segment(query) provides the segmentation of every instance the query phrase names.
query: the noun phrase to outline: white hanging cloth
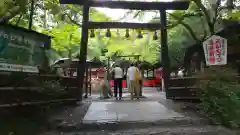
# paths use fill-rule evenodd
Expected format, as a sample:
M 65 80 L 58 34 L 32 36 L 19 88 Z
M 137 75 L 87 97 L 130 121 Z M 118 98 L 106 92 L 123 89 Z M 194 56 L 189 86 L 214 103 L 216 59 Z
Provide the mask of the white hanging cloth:
M 135 31 L 136 30 L 132 30 L 132 37 L 131 35 L 132 42 L 134 42 L 136 38 Z
M 96 33 L 97 33 L 97 36 L 100 41 L 101 37 L 101 29 L 98 29 Z
M 149 52 L 149 48 L 148 44 L 150 40 L 151 35 L 149 31 L 147 34 L 146 40 L 145 49 L 145 51 L 146 49 L 148 53 Z
M 117 39 L 120 40 L 121 38 L 120 33 L 118 28 L 117 30 Z

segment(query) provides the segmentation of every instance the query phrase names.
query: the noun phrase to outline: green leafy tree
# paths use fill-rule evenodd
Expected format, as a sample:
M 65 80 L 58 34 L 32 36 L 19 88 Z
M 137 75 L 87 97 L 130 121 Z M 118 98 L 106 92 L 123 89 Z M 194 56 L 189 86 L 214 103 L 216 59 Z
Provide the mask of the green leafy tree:
M 53 56 L 57 53 L 62 57 L 70 57 L 74 56 L 79 52 L 80 48 L 80 40 L 81 36 L 80 32 L 82 15 L 82 7 L 77 5 L 60 5 L 58 0 L 40 0 L 38 1 L 34 0 L 33 20 L 33 25 L 32 29 L 39 32 L 52 36 L 52 44 L 53 50 L 51 50 L 49 56 Z M 32 0 L 21 0 L 13 1 L 9 0 L 6 2 L 0 4 L 1 10 L 2 22 L 8 22 L 14 25 L 21 27 L 28 28 L 31 5 Z M 99 57 L 100 53 L 99 44 L 96 39 L 90 39 L 88 49 L 88 53 L 90 57 Z M 91 8 L 90 13 L 90 19 L 93 21 L 107 21 L 112 19 L 95 9 Z M 20 6 L 21 4 L 21 9 L 15 9 Z M 10 16 L 8 12 L 12 12 Z M 13 10 L 14 8 L 14 16 L 13 14 Z
M 184 58 L 184 54 L 187 48 L 193 45 L 200 45 L 204 40 L 217 32 L 224 27 L 222 20 L 227 18 L 230 19 L 238 19 L 239 17 L 238 11 L 232 0 L 229 0 L 224 3 L 220 0 L 212 1 L 204 0 L 206 1 L 192 0 L 189 7 L 188 11 L 179 11 L 167 12 L 168 24 L 168 37 L 169 35 L 168 42 L 170 55 L 171 65 L 173 66 L 182 63 Z M 128 15 L 135 17 L 140 14 L 142 18 L 144 11 L 128 11 L 124 17 Z M 151 22 L 159 22 L 160 18 L 157 16 Z M 136 15 L 130 15 L 134 13 Z M 159 15 L 157 12 L 156 15 Z M 198 24 L 198 27 L 195 25 Z
M 25 10 L 27 8 L 25 8 L 28 3 L 28 0 L 2 0 L 4 1 L 0 1 L 0 22 L 5 22 L 5 23 L 7 22 L 14 17 Z

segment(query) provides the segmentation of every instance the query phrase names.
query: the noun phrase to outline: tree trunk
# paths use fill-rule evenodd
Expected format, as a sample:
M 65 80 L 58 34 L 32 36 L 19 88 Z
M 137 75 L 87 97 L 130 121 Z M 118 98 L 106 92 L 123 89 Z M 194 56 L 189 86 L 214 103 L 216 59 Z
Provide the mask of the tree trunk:
M 18 26 L 20 22 L 23 15 L 23 13 L 21 13 L 15 25 Z
M 72 56 L 72 50 L 70 48 L 68 51 L 68 58 L 70 58 L 71 60 Z

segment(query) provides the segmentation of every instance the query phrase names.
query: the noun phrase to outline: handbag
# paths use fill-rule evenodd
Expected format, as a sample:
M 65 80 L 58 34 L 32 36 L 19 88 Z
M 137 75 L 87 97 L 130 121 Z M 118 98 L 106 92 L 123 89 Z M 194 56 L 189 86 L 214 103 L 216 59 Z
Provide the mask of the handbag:
M 137 69 L 136 69 L 134 77 L 136 81 L 137 81 L 141 80 L 140 71 Z

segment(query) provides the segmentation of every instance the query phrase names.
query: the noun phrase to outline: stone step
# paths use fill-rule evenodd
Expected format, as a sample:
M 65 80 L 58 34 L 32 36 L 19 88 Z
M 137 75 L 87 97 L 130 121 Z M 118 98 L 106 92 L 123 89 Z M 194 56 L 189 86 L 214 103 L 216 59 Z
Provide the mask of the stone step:
M 139 128 L 137 129 L 152 127 L 171 127 L 186 126 L 190 126 L 192 125 L 197 126 L 201 126 L 208 125 L 209 123 L 209 121 L 205 119 L 196 119 L 190 118 L 192 119 L 184 118 L 178 118 L 174 119 L 169 119 L 153 121 L 129 121 L 107 122 L 105 123 L 102 121 L 98 123 L 94 122 L 94 123 L 70 123 L 64 123 L 64 122 L 57 125 L 57 127 L 53 128 L 59 131 L 65 132 L 84 131 L 88 131 L 107 130 L 119 130 L 134 129 Z
M 235 131 L 231 131 L 222 127 L 214 126 L 186 126 L 166 127 L 158 127 L 154 126 L 154 127 L 143 128 L 139 129 L 137 128 L 133 128 L 129 127 L 128 129 L 122 130 L 109 130 L 111 129 L 106 130 L 88 131 L 66 132 L 60 132 L 58 131 L 54 132 L 50 132 L 42 134 L 40 135 L 60 135 L 58 134 L 65 135 L 237 135 L 237 132 Z

